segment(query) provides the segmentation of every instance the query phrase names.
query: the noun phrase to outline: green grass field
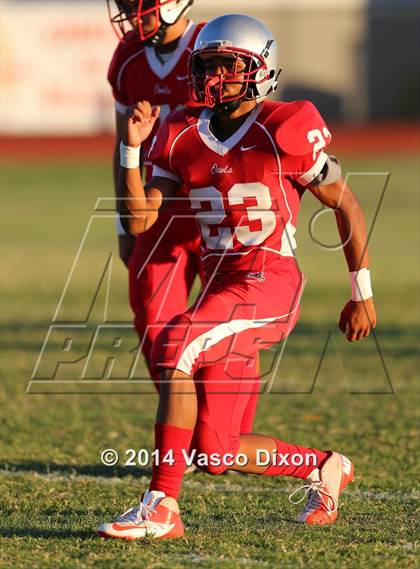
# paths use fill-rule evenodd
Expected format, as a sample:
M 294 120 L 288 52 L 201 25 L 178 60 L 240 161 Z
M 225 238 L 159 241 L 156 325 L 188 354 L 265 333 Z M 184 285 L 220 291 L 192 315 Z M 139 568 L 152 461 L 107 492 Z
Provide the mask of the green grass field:
M 2 309 L 2 428 L 1 503 L 2 567 L 92 567 L 109 568 L 130 567 L 178 568 L 191 566 L 220 568 L 249 567 L 299 568 L 415 567 L 419 543 L 416 521 L 419 494 L 416 486 L 418 421 L 417 299 L 418 162 L 414 157 L 372 157 L 348 158 L 342 161 L 353 187 L 363 204 L 369 227 L 377 209 L 388 171 L 391 175 L 371 236 L 371 252 L 378 321 L 376 337 L 358 345 L 349 345 L 340 337 L 335 324 L 348 295 L 346 268 L 341 251 L 326 251 L 310 239 L 308 224 L 318 206 L 311 196 L 305 196 L 298 233 L 299 259 L 308 280 L 304 295 L 301 319 L 284 352 L 271 393 L 261 396 L 255 430 L 278 435 L 287 441 L 343 451 L 356 463 L 356 481 L 343 495 L 339 520 L 334 526 L 321 528 L 302 527 L 293 521 L 298 510 L 286 497 L 300 482 L 290 479 L 249 477 L 230 474 L 216 478 L 200 473 L 186 476 L 181 499 L 187 538 L 172 542 L 132 543 L 97 539 L 93 529 L 133 504 L 148 481 L 149 469 L 120 466 L 109 468 L 100 463 L 100 451 L 112 446 L 122 455 L 125 449 L 151 448 L 156 397 L 139 385 L 131 393 L 107 394 L 107 379 L 90 384 L 70 380 L 79 377 L 82 363 L 58 369 L 64 381 L 57 390 L 53 380 L 39 389 L 36 378 L 26 393 L 35 365 L 97 198 L 113 195 L 108 164 L 7 164 L 3 170 Z M 114 253 L 106 317 L 108 321 L 131 321 L 126 299 L 125 271 L 115 255 L 114 221 L 102 218 L 90 232 L 57 316 L 60 321 L 75 322 L 85 320 L 110 251 Z M 337 243 L 333 215 L 325 214 L 315 228 L 318 241 Z M 91 364 L 93 377 L 99 377 L 109 352 L 105 337 L 99 341 Z M 93 327 L 103 320 L 106 294 L 101 287 L 87 325 Z M 48 344 L 50 360 L 60 354 L 63 338 L 57 334 Z M 81 338 L 74 349 L 81 358 L 87 349 Z M 263 356 L 264 370 L 269 368 L 272 352 Z M 330 333 L 332 338 L 321 358 Z

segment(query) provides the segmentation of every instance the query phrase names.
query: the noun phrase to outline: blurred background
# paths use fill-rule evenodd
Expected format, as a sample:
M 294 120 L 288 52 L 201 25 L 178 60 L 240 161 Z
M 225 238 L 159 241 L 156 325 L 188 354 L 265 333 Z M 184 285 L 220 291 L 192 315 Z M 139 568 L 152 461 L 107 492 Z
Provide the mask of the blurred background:
M 420 57 L 418 31 L 420 22 L 418 1 L 411 0 L 230 0 L 227 6 L 223 0 L 196 0 L 191 16 L 197 21 L 207 20 L 226 11 L 243 11 L 260 18 L 273 30 L 280 46 L 280 64 L 283 69 L 277 96 L 286 100 L 310 98 L 328 120 L 355 121 L 415 119 L 419 94 Z M 110 91 L 105 80 L 108 65 L 117 40 L 108 21 L 105 1 L 51 0 L 2 0 L 1 67 L 2 98 L 1 119 L 1 132 L 8 135 L 93 135 L 111 132 L 113 127 L 113 109 Z

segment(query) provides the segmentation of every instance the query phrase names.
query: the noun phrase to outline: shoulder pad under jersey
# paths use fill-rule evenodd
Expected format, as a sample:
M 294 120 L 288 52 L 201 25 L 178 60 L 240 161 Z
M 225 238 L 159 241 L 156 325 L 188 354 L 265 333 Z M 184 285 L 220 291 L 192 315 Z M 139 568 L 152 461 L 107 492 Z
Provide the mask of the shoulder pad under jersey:
M 196 123 L 198 119 L 198 109 L 192 109 L 184 107 L 184 108 L 172 111 L 161 124 L 156 135 L 153 139 L 149 153 L 150 158 L 161 155 L 164 151 L 169 149 L 176 138 L 185 128 Z
M 117 79 L 121 69 L 127 62 L 128 59 L 133 55 L 144 48 L 144 44 L 140 39 L 138 32 L 134 30 L 129 30 L 119 42 L 114 51 L 108 70 L 108 80 L 115 88 L 117 85 Z
M 267 126 L 270 125 L 270 129 L 275 135 L 276 141 L 281 150 L 287 154 L 294 156 L 300 156 L 308 154 L 314 151 L 314 145 L 320 140 L 326 142 L 321 146 L 326 146 L 331 138 L 331 134 L 316 107 L 309 101 L 304 100 L 281 104 L 267 119 Z

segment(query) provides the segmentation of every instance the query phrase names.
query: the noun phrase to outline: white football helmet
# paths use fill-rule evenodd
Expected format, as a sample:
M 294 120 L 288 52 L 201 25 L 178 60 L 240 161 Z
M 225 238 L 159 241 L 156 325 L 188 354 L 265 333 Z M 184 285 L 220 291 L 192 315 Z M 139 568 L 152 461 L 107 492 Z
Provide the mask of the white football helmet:
M 190 10 L 194 0 L 139 0 L 139 4 L 137 16 L 138 25 L 141 39 L 149 44 L 155 45 L 160 43 L 164 36 L 166 28 L 174 24 Z M 155 16 L 155 25 L 153 30 L 145 33 L 143 27 L 142 20 L 146 15 L 151 15 Z
M 212 109 L 217 105 L 226 105 L 234 101 L 249 100 L 262 98 L 276 90 L 279 72 L 277 68 L 277 45 L 273 35 L 265 25 L 255 18 L 241 14 L 228 14 L 216 18 L 207 23 L 197 37 L 194 48 L 189 60 L 189 80 L 191 96 L 195 102 L 204 104 Z M 213 55 L 234 57 L 236 62 L 230 71 L 217 76 L 218 96 L 214 95 L 215 77 L 204 70 L 204 59 Z M 237 95 L 228 97 L 223 95 L 223 85 L 227 83 L 238 83 L 238 74 L 244 86 Z M 241 61 L 241 71 L 237 71 L 237 61 Z
M 117 34 L 121 38 L 130 28 L 138 28 L 141 39 L 148 44 L 155 45 L 159 44 L 163 38 L 167 27 L 174 24 L 183 16 L 188 12 L 192 5 L 194 0 L 107 0 L 110 20 Z M 145 31 L 143 25 L 142 18 L 149 15 L 154 16 L 154 28 L 150 31 Z

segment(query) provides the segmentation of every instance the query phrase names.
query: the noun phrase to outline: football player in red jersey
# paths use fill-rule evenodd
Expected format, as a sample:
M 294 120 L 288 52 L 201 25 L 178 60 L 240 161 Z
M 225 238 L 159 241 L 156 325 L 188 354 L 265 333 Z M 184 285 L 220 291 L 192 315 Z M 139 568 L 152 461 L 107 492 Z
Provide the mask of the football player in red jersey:
M 377 323 L 370 282 L 365 221 L 358 201 L 342 178 L 338 162 L 325 152 L 332 135 L 314 106 L 306 100 L 291 103 L 271 102 L 264 98 L 275 88 L 277 76 L 277 47 L 271 32 L 258 20 L 234 13 L 214 19 L 199 33 L 189 65 L 194 99 L 204 102 L 207 108 L 174 112 L 161 127 L 150 154 L 154 164 L 154 177 L 144 188 L 137 168 L 141 143 L 148 137 L 160 111 L 144 100 L 133 107 L 128 116 L 121 149 L 121 192 L 126 194 L 125 213 L 130 232 L 140 233 L 156 220 L 161 204 L 182 189 L 201 230 L 203 259 L 209 282 L 192 308 L 174 318 L 159 335 L 153 346 L 153 364 L 161 373 L 161 387 L 155 432 L 156 459 L 149 489 L 142 496 L 139 507 L 131 508 L 113 523 L 102 524 L 97 531 L 102 536 L 128 539 L 180 537 L 184 531 L 177 500 L 188 457 L 193 459 L 200 468 L 214 475 L 229 469 L 268 476 L 285 475 L 307 480 L 302 489 L 308 500 L 298 519 L 303 523 L 322 525 L 336 521 L 339 495 L 355 475 L 351 460 L 339 453 L 285 443 L 275 437 L 255 434 L 240 435 L 239 423 L 249 395 L 242 391 L 243 380 L 239 377 L 224 386 L 200 380 L 200 371 L 223 359 L 228 369 L 232 359 L 251 360 L 261 347 L 267 347 L 287 336 L 297 321 L 303 278 L 294 259 L 294 234 L 301 196 L 306 188 L 324 205 L 334 209 L 352 284 L 352 296 L 341 313 L 339 326 L 350 342 L 367 336 Z
M 117 197 L 121 197 L 117 183 L 120 169 L 119 152 L 125 113 L 129 107 L 141 99 L 146 99 L 153 105 L 160 105 L 160 121 L 172 110 L 188 105 L 198 105 L 190 100 L 187 77 L 187 63 L 197 36 L 205 23 L 196 25 L 186 17 L 194 0 L 108 0 L 111 21 L 121 38 L 110 65 L 108 76 L 115 100 L 116 118 L 116 142 L 114 154 L 114 177 Z M 129 269 L 129 295 L 135 323 L 144 355 L 154 381 L 158 385 L 159 375 L 150 368 L 150 354 L 152 343 L 163 326 L 176 315 L 186 310 L 188 296 L 197 273 L 204 279 L 200 257 L 200 236 L 194 220 L 176 217 L 180 204 L 175 200 L 166 211 L 161 211 L 158 222 L 148 231 L 136 239 L 125 232 L 118 219 L 118 225 L 120 256 Z M 259 380 L 256 362 L 254 367 L 246 370 L 247 383 L 251 396 L 242 420 L 241 433 L 252 432 L 259 391 Z M 220 380 L 225 374 L 224 366 L 220 365 L 207 369 L 204 373 Z M 146 158 L 143 163 L 147 180 L 151 177 L 150 163 Z M 143 145 L 142 156 L 147 157 L 152 135 Z M 236 373 L 242 373 L 240 366 Z

